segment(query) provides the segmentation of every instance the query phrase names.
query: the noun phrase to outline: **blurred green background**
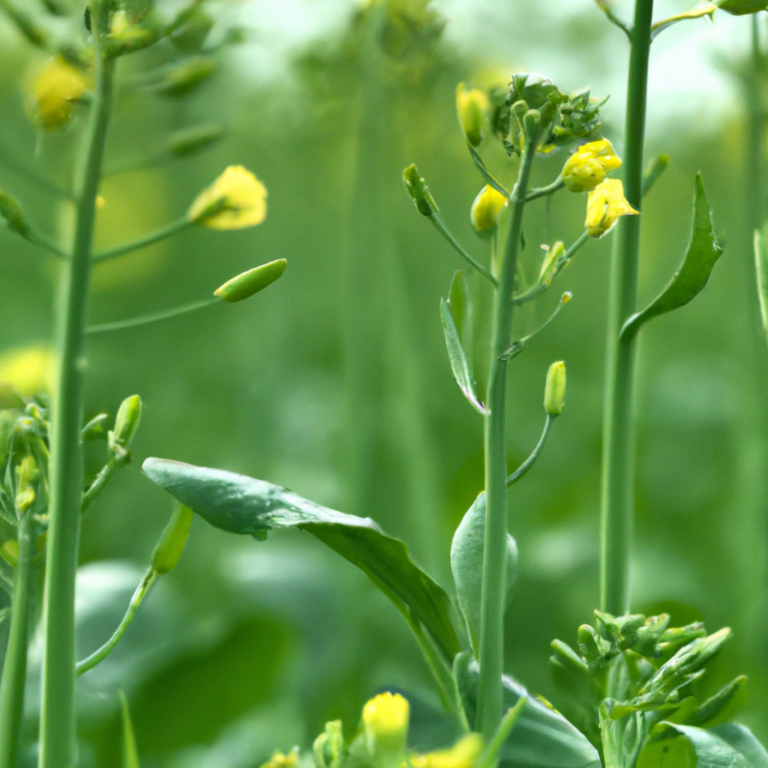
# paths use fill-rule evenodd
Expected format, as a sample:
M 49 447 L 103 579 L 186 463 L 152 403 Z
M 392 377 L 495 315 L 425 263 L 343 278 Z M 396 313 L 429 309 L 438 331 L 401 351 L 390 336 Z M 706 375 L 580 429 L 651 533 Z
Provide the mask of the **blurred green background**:
M 192 199 L 230 163 L 244 164 L 269 190 L 269 217 L 259 228 L 227 233 L 198 229 L 95 268 L 91 314 L 94 323 L 116 320 L 206 298 L 224 279 L 260 263 L 286 256 L 289 268 L 278 284 L 243 305 L 220 306 L 151 326 L 96 336 L 89 343 L 86 415 L 115 410 L 124 397 L 139 392 L 146 405 L 132 463 L 97 501 L 84 522 L 78 595 L 81 656 L 101 645 L 119 619 L 171 510 L 167 497 L 138 472 L 144 457 L 159 456 L 238 471 L 281 484 L 326 505 L 372 518 L 408 542 L 416 558 L 448 588 L 451 533 L 482 487 L 482 423 L 452 381 L 436 310 L 461 260 L 413 209 L 399 179 L 403 167 L 416 161 L 454 232 L 474 255 L 486 260 L 488 247 L 470 229 L 468 208 L 482 185 L 457 127 L 453 94 L 457 83 L 502 84 L 511 71 L 540 70 L 566 91 L 612 92 L 604 131 L 619 150 L 626 41 L 589 0 L 418 3 L 395 0 L 383 4 L 212 2 L 215 73 L 182 99 L 151 91 L 146 77 L 179 54 L 162 45 L 120 63 L 121 81 L 109 144 L 97 243 L 115 245 L 182 216 Z M 694 173 L 702 169 L 725 252 L 706 291 L 688 308 L 654 322 L 642 335 L 638 397 L 639 450 L 633 608 L 640 613 L 670 611 L 676 624 L 704 618 L 710 630 L 729 624 L 736 638 L 714 667 L 713 685 L 745 672 L 751 684 L 740 718 L 766 740 L 768 701 L 766 563 L 768 354 L 759 333 L 745 204 L 745 114 L 739 71 L 747 54 L 748 20 L 719 18 L 671 28 L 659 41 L 652 77 L 648 156 L 667 151 L 673 162 L 648 198 L 644 214 L 640 301 L 651 298 L 675 270 L 689 236 Z M 352 731 L 364 700 L 384 684 L 398 686 L 436 705 L 427 669 L 400 616 L 361 574 L 302 533 L 281 534 L 264 543 L 229 536 L 197 520 L 179 569 L 159 583 L 113 657 L 80 681 L 82 766 L 118 765 L 118 687 L 130 700 L 145 767 L 255 768 L 277 748 L 308 747 L 326 719 L 341 718 Z M 547 366 L 559 358 L 568 363 L 568 403 L 538 464 L 511 492 L 510 525 L 520 549 L 520 576 L 507 618 L 507 671 L 557 703 L 547 670 L 548 644 L 555 636 L 572 643 L 597 603 L 599 476 L 609 238 L 586 246 L 546 297 L 518 314 L 517 334 L 532 330 L 551 313 L 563 289 L 575 296 L 560 316 L 513 364 L 510 387 L 509 465 L 527 457 L 543 424 L 542 392 Z M 84 115 L 58 134 L 38 135 L 24 113 L 26 83 L 43 60 L 5 22 L 0 28 L 0 185 L 20 198 L 29 216 L 52 235 L 67 236 L 68 207 L 17 170 L 19 162 L 66 185 Z M 0 233 L 0 350 L 49 339 L 57 265 L 5 230 Z M 587 197 L 562 192 L 527 208 L 525 267 L 529 280 L 537 274 L 542 244 L 578 237 Z M 210 151 L 185 160 L 159 160 L 170 132 L 200 122 L 221 124 L 226 137 Z M 515 164 L 491 143 L 482 153 L 502 179 L 512 179 Z M 565 158 L 556 154 L 537 163 L 535 184 L 555 179 Z M 687 9 L 687 2 L 659 2 L 657 16 Z M 88 455 L 88 472 L 96 473 L 101 457 L 97 446 Z M 215 47 L 236 26 L 241 43 Z M 371 21 L 384 8 L 383 28 Z

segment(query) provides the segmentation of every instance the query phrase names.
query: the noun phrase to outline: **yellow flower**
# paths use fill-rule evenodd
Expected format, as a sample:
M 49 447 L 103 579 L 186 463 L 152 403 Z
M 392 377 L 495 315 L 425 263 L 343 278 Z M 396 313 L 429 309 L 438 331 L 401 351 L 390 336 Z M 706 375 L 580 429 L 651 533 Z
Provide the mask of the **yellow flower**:
M 294 748 L 287 755 L 278 750 L 274 752 L 270 760 L 262 764 L 261 768 L 294 768 L 297 766 L 299 757 L 298 752 L 298 748 Z
M 410 762 L 413 768 L 471 768 L 483 749 L 483 741 L 479 734 L 473 733 L 466 735 L 450 749 L 419 755 L 411 755 Z
M 614 179 L 607 179 L 589 193 L 587 205 L 587 215 L 585 225 L 590 236 L 599 238 L 606 234 L 616 223 L 619 217 L 625 215 L 636 215 L 640 213 L 631 206 L 624 196 L 622 181 Z
M 478 146 L 483 140 L 484 136 L 482 130 L 486 115 L 490 108 L 490 103 L 486 94 L 476 89 L 466 90 L 464 83 L 460 83 L 456 90 L 456 105 L 461 127 L 467 139 L 472 146 Z
M 51 59 L 32 84 L 32 115 L 35 122 L 43 129 L 54 130 L 67 123 L 73 112 L 75 104 L 88 88 L 88 81 L 84 73 L 64 60 L 60 55 Z
M 580 192 L 592 190 L 605 180 L 606 174 L 620 166 L 622 162 L 615 153 L 611 144 L 608 140 L 603 139 L 583 145 L 567 159 L 562 172 L 562 178 L 566 188 L 573 192 Z
M 266 201 L 267 193 L 266 187 L 249 171 L 241 165 L 227 167 L 211 186 L 199 194 L 186 214 L 189 221 L 208 227 L 221 230 L 246 228 L 262 223 L 266 217 L 267 207 Z
M 470 216 L 473 227 L 479 232 L 494 229 L 498 224 L 498 219 L 501 212 L 508 203 L 506 196 L 502 194 L 492 187 L 486 184 L 477 196 L 472 204 Z
M 43 392 L 50 392 L 52 388 L 54 372 L 54 354 L 49 347 L 42 345 L 36 345 L 12 350 L 0 355 L 0 383 L 10 384 L 21 395 L 27 397 Z
M 409 702 L 402 695 L 385 692 L 369 700 L 364 706 L 362 716 L 364 731 L 369 751 L 375 757 L 396 756 L 405 752 L 409 720 Z

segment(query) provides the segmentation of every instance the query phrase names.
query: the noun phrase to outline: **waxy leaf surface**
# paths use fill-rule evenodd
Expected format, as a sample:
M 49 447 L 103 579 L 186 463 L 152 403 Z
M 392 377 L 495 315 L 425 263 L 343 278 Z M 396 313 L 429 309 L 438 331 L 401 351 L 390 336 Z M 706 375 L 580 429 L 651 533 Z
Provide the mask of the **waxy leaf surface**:
M 682 264 L 670 282 L 657 298 L 642 311 L 629 318 L 622 329 L 620 338 L 628 340 L 635 336 L 642 326 L 651 319 L 679 308 L 690 302 L 705 286 L 717 261 L 723 250 L 716 237 L 711 212 L 701 176 L 697 173 L 695 185 L 693 230 L 686 254 Z
M 222 470 L 200 467 L 169 460 L 148 458 L 141 467 L 148 477 L 215 527 L 237 534 L 247 534 L 264 541 L 270 530 L 295 527 L 310 533 L 364 572 L 407 618 L 416 618 L 429 633 L 446 659 L 451 660 L 461 649 L 450 615 L 450 601 L 445 591 L 412 561 L 405 543 L 386 534 L 370 519 L 340 513 L 310 501 L 282 487 L 260 480 Z

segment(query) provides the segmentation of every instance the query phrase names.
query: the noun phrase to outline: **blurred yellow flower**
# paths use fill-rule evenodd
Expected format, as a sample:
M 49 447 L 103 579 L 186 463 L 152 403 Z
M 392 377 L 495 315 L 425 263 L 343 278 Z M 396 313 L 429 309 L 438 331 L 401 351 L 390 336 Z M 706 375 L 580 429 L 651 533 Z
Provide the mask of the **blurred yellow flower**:
M 606 234 L 616 223 L 619 217 L 625 215 L 636 215 L 640 213 L 631 206 L 624 196 L 622 181 L 615 179 L 607 179 L 589 193 L 587 205 L 587 215 L 585 225 L 590 236 L 599 238 Z
M 59 55 L 50 60 L 34 81 L 32 85 L 32 119 L 43 129 L 54 130 L 66 124 L 71 117 L 76 103 L 88 88 L 88 80 L 84 72 L 70 64 Z
M 221 230 L 246 228 L 262 223 L 266 217 L 267 207 L 266 201 L 267 193 L 266 187 L 249 171 L 241 165 L 227 167 L 211 186 L 199 194 L 186 214 L 189 221 L 208 227 Z
M 294 748 L 287 755 L 278 750 L 275 751 L 269 761 L 262 764 L 260 768 L 295 768 L 298 763 L 298 749 Z
M 566 188 L 573 192 L 582 192 L 592 190 L 605 180 L 606 174 L 618 167 L 623 163 L 615 153 L 611 144 L 608 140 L 603 139 L 583 145 L 567 159 L 562 172 L 562 178 Z
M 0 383 L 9 384 L 25 398 L 41 392 L 50 392 L 52 388 L 55 367 L 54 362 L 55 358 L 53 351 L 46 345 L 35 345 L 11 350 L 0 356 Z
M 411 755 L 410 762 L 413 768 L 471 768 L 483 749 L 483 742 L 481 736 L 476 733 L 470 733 L 462 738 L 450 749 L 419 755 Z
M 476 89 L 467 90 L 463 82 L 458 84 L 456 91 L 456 105 L 461 127 L 467 139 L 472 146 L 478 146 L 483 140 L 484 136 L 482 130 L 486 115 L 490 108 L 490 103 L 486 94 Z
M 498 224 L 498 219 L 501 212 L 508 203 L 507 197 L 489 185 L 486 185 L 477 196 L 472 204 L 470 216 L 473 227 L 479 232 L 494 229 Z

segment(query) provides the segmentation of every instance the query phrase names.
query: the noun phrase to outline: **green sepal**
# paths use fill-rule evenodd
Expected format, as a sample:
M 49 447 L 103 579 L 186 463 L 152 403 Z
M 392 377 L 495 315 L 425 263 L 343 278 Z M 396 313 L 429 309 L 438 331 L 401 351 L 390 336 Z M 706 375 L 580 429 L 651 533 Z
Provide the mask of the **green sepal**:
M 682 264 L 670 282 L 654 301 L 643 310 L 629 318 L 622 329 L 620 336 L 623 341 L 627 341 L 635 336 L 643 325 L 653 318 L 681 307 L 693 300 L 705 286 L 717 261 L 724 251 L 715 234 L 712 216 L 701 174 L 697 174 L 695 185 L 693 230 L 686 254 Z
M 487 407 L 478 399 L 471 363 L 465 352 L 455 323 L 450 309 L 446 301 L 441 298 L 440 307 L 441 323 L 443 328 L 449 360 L 455 380 L 471 405 L 480 413 L 484 415 Z
M 371 519 L 344 514 L 311 502 L 284 488 L 256 479 L 221 470 L 199 467 L 174 461 L 148 458 L 141 467 L 148 477 L 215 527 L 234 533 L 251 535 L 264 541 L 271 530 L 295 527 L 309 532 L 355 566 L 361 569 L 409 620 L 417 619 L 430 634 L 445 658 L 451 662 L 461 648 L 450 614 L 450 599 L 443 589 L 411 560 L 406 544 L 384 533 Z
M 466 623 L 473 648 L 478 655 L 481 621 L 482 587 L 486 512 L 486 495 L 484 491 L 477 498 L 464 516 L 454 535 L 451 548 L 451 565 L 460 607 Z M 518 551 L 515 539 L 507 533 L 506 588 L 506 596 L 509 601 L 517 574 Z

